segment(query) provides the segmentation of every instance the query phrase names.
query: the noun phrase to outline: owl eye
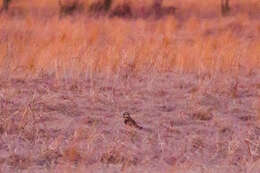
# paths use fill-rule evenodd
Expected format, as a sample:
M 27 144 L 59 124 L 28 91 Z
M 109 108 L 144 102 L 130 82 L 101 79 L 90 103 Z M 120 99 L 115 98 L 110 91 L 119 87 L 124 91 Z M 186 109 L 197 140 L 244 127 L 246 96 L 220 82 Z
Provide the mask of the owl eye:
M 124 112 L 123 114 L 124 116 L 128 116 L 130 114 L 128 112 Z

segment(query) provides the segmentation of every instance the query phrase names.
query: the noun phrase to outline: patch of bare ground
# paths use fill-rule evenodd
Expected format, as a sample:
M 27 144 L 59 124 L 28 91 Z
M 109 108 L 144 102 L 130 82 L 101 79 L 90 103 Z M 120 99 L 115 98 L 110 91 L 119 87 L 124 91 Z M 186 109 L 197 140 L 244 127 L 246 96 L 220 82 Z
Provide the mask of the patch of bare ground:
M 153 172 L 200 173 L 204 172 L 223 173 L 260 173 L 259 163 L 260 159 L 260 72 L 256 71 L 251 74 L 224 75 L 226 74 L 211 75 L 209 79 L 197 74 L 155 73 L 148 75 L 132 75 L 126 78 L 116 75 L 109 78 L 98 74 L 92 78 L 58 80 L 50 76 L 40 77 L 32 79 L 15 78 L 1 79 L 0 88 L 0 166 L 1 172 Z M 144 129 L 135 129 L 125 125 L 122 116 L 125 111 L 129 112 L 131 116 Z

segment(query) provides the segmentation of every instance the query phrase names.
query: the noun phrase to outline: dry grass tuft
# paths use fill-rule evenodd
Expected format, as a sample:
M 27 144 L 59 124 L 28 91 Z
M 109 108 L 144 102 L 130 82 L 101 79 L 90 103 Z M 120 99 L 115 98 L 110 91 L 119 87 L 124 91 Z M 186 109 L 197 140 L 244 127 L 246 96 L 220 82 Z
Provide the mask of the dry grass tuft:
M 211 120 L 213 117 L 212 113 L 208 111 L 199 111 L 197 112 L 192 114 L 192 118 L 196 120 L 207 121 Z
M 136 166 L 138 163 L 138 158 L 128 154 L 128 152 L 125 152 L 124 154 L 120 151 L 116 149 L 111 149 L 106 152 L 102 154 L 100 162 L 107 165 L 120 165 L 121 167 L 121 171 L 123 171 L 128 168 L 132 166 Z
M 119 152 L 115 150 L 110 150 L 112 151 L 109 151 L 105 153 L 102 154 L 101 158 L 101 162 L 107 164 L 121 164 L 123 163 L 125 159 L 124 156 L 121 155 L 120 152 Z
M 61 159 L 62 155 L 60 152 L 59 152 L 52 150 L 47 149 L 47 150 L 42 151 L 39 155 L 37 159 L 35 161 L 36 164 L 40 166 L 47 167 L 51 167 L 51 165 L 57 164 L 60 157 Z
M 260 99 L 259 99 L 257 100 L 256 100 L 254 104 L 255 104 L 254 107 L 255 105 L 256 113 L 256 118 L 260 128 Z
M 63 151 L 63 156 L 64 160 L 65 160 L 76 163 L 77 163 L 78 161 L 79 163 L 82 158 L 81 154 L 80 153 L 76 147 L 75 147 L 72 146 L 68 148 Z
M 7 164 L 13 167 L 15 167 L 19 169 L 26 169 L 31 165 L 31 161 L 30 159 L 20 155 L 14 154 L 12 155 L 10 155 L 6 160 Z

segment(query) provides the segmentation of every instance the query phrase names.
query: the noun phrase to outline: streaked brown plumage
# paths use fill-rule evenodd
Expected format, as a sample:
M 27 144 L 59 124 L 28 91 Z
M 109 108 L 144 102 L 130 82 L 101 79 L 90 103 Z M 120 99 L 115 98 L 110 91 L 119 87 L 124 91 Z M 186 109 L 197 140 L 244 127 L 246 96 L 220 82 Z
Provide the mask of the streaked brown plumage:
M 124 112 L 123 114 L 124 122 L 125 125 L 139 129 L 143 129 L 144 128 L 140 126 L 135 122 L 137 121 L 133 120 L 128 112 Z

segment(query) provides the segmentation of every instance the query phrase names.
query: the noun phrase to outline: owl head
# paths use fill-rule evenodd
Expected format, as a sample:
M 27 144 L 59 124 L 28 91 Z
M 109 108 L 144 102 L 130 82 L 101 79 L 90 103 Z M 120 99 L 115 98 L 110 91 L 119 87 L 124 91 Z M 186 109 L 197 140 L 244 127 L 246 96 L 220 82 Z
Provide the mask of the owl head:
M 128 112 L 124 112 L 122 116 L 124 117 L 122 118 L 126 118 L 125 119 L 130 117 L 130 113 Z

